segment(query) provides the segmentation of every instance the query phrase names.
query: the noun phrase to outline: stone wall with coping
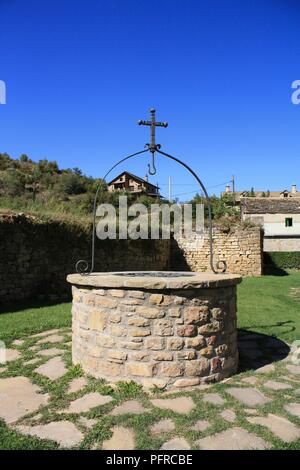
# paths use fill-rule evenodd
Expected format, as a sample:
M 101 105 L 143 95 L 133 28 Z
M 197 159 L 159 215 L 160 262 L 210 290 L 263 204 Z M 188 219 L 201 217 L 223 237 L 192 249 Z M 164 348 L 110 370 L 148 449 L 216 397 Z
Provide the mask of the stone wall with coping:
M 57 220 L 44 220 L 38 217 L 22 214 L 0 214 L 0 303 L 16 302 L 31 299 L 67 300 L 71 298 L 71 287 L 66 281 L 67 275 L 75 271 L 75 264 L 80 259 L 90 260 L 91 254 L 91 229 L 85 230 L 78 224 Z M 95 270 L 101 271 L 124 270 L 165 270 L 169 268 L 170 254 L 170 240 L 109 240 L 101 241 L 97 239 L 95 254 Z
M 73 325 L 72 351 L 74 364 L 80 364 L 85 372 L 99 378 L 104 378 L 111 382 L 122 380 L 133 380 L 148 388 L 154 387 L 180 389 L 205 383 L 218 381 L 235 373 L 238 363 L 236 319 L 236 285 L 228 285 L 224 287 L 214 287 L 185 290 L 152 290 L 120 288 L 116 289 L 73 286 L 73 305 L 72 309 Z
M 0 303 L 16 302 L 32 298 L 54 300 L 69 299 L 71 294 L 69 285 L 65 281 L 67 274 L 74 272 L 76 262 L 80 259 L 90 259 L 91 232 L 82 228 L 79 224 L 50 219 L 44 220 L 36 216 L 21 214 L 0 214 Z M 209 253 L 208 236 L 206 235 L 204 246 L 195 251 L 191 247 L 193 240 L 182 239 L 172 243 L 172 252 L 170 240 L 110 240 L 104 241 L 96 240 L 95 267 L 96 271 L 129 270 L 168 270 L 166 269 L 201 271 L 209 270 Z M 232 229 L 228 232 L 214 229 L 214 246 L 215 259 L 227 259 L 229 273 L 237 273 L 246 276 L 260 275 L 262 271 L 262 240 L 260 228 L 248 228 L 241 230 Z
M 227 272 L 233 274 L 239 274 L 243 276 L 258 276 L 262 275 L 263 269 L 263 233 L 260 227 L 248 227 L 244 228 L 233 228 L 229 229 L 213 228 L 213 242 L 214 262 L 216 266 L 217 260 L 226 260 L 227 264 Z M 195 235 L 192 237 L 172 240 L 171 268 L 175 270 L 210 271 L 210 261 L 209 238 L 208 230 L 204 236 L 204 242 Z

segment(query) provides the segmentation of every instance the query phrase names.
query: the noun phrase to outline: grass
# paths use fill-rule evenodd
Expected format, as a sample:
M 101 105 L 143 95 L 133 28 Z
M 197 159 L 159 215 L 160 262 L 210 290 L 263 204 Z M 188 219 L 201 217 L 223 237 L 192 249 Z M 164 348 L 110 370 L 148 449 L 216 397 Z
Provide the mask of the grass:
M 282 341 L 291 342 L 300 338 L 300 297 L 294 295 L 295 289 L 300 289 L 300 271 L 292 272 L 285 276 L 264 276 L 260 278 L 245 278 L 238 289 L 238 328 L 241 328 L 260 333 L 276 337 Z
M 240 426 L 270 442 L 275 449 L 300 449 L 300 440 L 289 444 L 284 443 L 265 428 L 248 423 L 243 406 L 226 393 L 227 386 L 246 386 L 240 380 L 243 376 L 254 375 L 252 370 L 233 377 L 230 382 L 215 384 L 210 391 L 220 394 L 226 401 L 225 405 L 217 408 L 203 401 L 203 395 L 210 390 L 186 391 L 175 395 L 191 396 L 196 406 L 189 415 L 179 415 L 169 410 L 163 410 L 152 406 L 149 396 L 135 383 L 119 382 L 117 386 L 112 388 L 105 381 L 89 377 L 86 387 L 78 392 L 71 394 L 66 393 L 71 380 L 82 375 L 80 366 L 72 366 L 69 348 L 65 343 L 69 341 L 69 328 L 71 324 L 71 303 L 51 304 L 28 303 L 0 308 L 0 340 L 4 340 L 9 346 L 14 339 L 25 338 L 32 334 L 54 328 L 62 328 L 61 334 L 65 336 L 65 342 L 55 346 L 64 350 L 64 358 L 69 372 L 56 381 L 51 381 L 34 372 L 35 368 L 49 359 L 40 355 L 38 364 L 27 365 L 23 363 L 35 357 L 36 353 L 29 348 L 37 343 L 38 338 L 27 338 L 22 346 L 18 347 L 22 354 L 22 358 L 10 363 L 5 372 L 0 373 L 1 377 L 23 375 L 39 386 L 42 392 L 50 393 L 50 401 L 48 405 L 23 419 L 30 421 L 34 415 L 41 414 L 39 424 L 66 419 L 74 422 L 78 429 L 86 434 L 79 448 L 88 449 L 110 437 L 112 427 L 117 425 L 131 428 L 135 431 L 137 449 L 159 449 L 164 442 L 176 436 L 183 436 L 195 448 L 194 442 L 198 439 L 229 428 L 231 424 L 220 418 L 219 412 L 226 408 L 234 410 L 237 416 L 236 426 Z M 294 294 L 300 286 L 300 273 L 291 272 L 288 276 L 275 277 L 271 276 L 244 279 L 238 290 L 238 327 L 254 332 L 275 336 L 288 343 L 300 337 L 300 296 Z M 83 429 L 78 415 L 66 415 L 57 413 L 58 410 L 67 407 L 71 401 L 85 394 L 93 391 L 112 396 L 114 401 L 82 414 L 88 418 L 97 418 L 98 422 L 91 430 Z M 259 415 L 264 416 L 270 412 L 285 417 L 299 426 L 300 420 L 287 414 L 282 406 L 288 401 L 287 397 L 292 391 L 273 391 L 264 387 L 266 379 L 276 379 L 280 376 L 287 375 L 283 363 L 277 363 L 275 372 L 267 374 L 257 374 L 258 380 L 256 387 L 272 398 L 272 402 L 260 407 Z M 57 445 L 51 441 L 24 436 L 8 428 L 0 419 L 0 449 L 57 449 Z M 115 406 L 131 399 L 139 400 L 150 412 L 144 414 L 113 416 L 108 414 Z M 175 430 L 160 436 L 151 435 L 150 426 L 161 419 L 171 418 L 176 426 Z M 191 426 L 199 419 L 207 419 L 211 426 L 203 432 L 192 431 Z M 54 347 L 49 343 L 39 346 L 43 348 Z M 298 383 L 290 382 L 293 388 L 298 388 Z M 292 395 L 291 400 L 296 401 L 300 400 Z
M 16 338 L 21 338 L 28 335 L 50 329 L 57 328 L 61 328 L 71 326 L 71 303 L 49 304 L 34 302 L 26 302 L 28 303 L 16 304 L 12 306 L 0 307 L 0 340 L 7 342 Z

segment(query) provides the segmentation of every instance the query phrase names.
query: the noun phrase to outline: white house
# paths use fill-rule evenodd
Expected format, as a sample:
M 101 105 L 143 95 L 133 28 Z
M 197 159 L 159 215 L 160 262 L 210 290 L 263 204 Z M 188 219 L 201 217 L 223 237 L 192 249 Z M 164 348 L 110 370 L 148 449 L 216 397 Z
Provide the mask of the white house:
M 241 216 L 242 220 L 249 220 L 262 226 L 264 230 L 264 251 L 300 251 L 300 198 L 296 197 L 280 196 L 282 197 L 242 197 L 240 202 L 241 206 Z

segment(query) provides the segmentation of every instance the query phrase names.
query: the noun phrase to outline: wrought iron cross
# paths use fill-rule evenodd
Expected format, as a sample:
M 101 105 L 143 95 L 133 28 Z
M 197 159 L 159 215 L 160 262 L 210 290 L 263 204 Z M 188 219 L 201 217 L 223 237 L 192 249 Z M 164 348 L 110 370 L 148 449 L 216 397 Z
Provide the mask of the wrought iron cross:
M 155 143 L 155 127 L 167 127 L 169 123 L 165 122 L 156 122 L 155 119 L 155 114 L 156 110 L 152 108 L 151 110 L 150 108 L 150 121 L 140 120 L 138 122 L 139 125 L 146 125 L 151 127 L 150 132 L 151 139 L 150 144 L 151 145 L 147 144 L 148 145 L 151 152 L 154 153 L 159 145 Z
M 152 161 L 153 171 L 150 170 L 150 166 L 148 163 L 148 171 L 150 175 L 152 175 L 156 174 L 156 170 L 154 160 L 154 155 L 155 151 L 161 147 L 160 144 L 156 144 L 155 139 L 155 127 L 163 127 L 167 128 L 168 124 L 167 122 L 156 122 L 155 119 L 155 114 L 156 110 L 152 108 L 151 110 L 150 108 L 150 121 L 140 120 L 138 122 L 139 125 L 143 125 L 150 126 L 150 144 L 146 144 L 151 152 L 152 152 Z

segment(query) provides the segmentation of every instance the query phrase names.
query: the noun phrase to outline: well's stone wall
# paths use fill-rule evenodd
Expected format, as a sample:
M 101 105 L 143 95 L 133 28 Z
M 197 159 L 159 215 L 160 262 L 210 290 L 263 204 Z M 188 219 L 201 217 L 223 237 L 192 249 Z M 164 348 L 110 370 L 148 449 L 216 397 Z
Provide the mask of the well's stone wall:
M 240 281 L 235 279 L 223 286 L 211 285 L 206 281 L 201 288 L 177 289 L 111 288 L 73 285 L 73 305 L 72 309 L 73 325 L 73 363 L 81 365 L 84 371 L 93 376 L 111 381 L 133 380 L 146 387 L 181 388 L 219 380 L 229 376 L 237 370 L 238 360 L 236 320 L 236 283 Z M 73 276 L 69 276 L 69 282 L 76 282 Z
M 227 229 L 213 228 L 213 243 L 214 259 L 215 265 L 218 260 L 227 260 L 227 273 L 238 274 L 245 276 L 258 276 L 262 275 L 263 267 L 263 233 L 259 227 L 249 227 L 245 228 L 235 228 Z M 208 230 L 204 236 L 204 241 L 196 235 L 188 238 L 181 238 L 176 240 L 172 240 L 171 263 L 171 268 L 175 270 L 210 271 L 210 261 L 209 238 Z

